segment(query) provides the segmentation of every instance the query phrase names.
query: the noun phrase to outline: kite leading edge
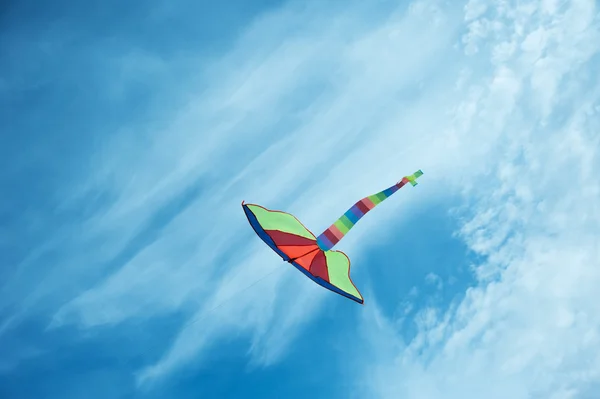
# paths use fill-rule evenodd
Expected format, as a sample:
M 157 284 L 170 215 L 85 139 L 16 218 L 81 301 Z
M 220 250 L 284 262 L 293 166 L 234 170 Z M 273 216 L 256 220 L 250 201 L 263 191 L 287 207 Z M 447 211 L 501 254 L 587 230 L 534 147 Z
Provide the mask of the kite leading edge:
M 405 177 L 394 185 L 378 193 L 364 198 L 357 202 L 350 208 L 325 231 L 317 237 L 309 230 L 293 215 L 279 211 L 269 210 L 259 205 L 241 203 L 250 224 L 258 236 L 275 252 L 287 262 L 293 265 L 316 283 L 330 290 L 357 302 L 363 305 L 364 299 L 350 278 L 350 260 L 344 252 L 331 250 L 365 214 L 409 182 L 413 187 L 417 185 L 416 179 L 422 175 L 423 171 L 419 170 L 413 174 Z

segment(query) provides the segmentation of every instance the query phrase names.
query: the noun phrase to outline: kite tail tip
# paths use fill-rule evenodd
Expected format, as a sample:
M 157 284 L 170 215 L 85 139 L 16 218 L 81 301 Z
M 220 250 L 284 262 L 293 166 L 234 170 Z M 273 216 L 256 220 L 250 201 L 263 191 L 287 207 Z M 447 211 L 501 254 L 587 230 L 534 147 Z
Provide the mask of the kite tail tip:
M 412 175 L 407 177 L 408 181 L 410 182 L 413 187 L 417 185 L 418 185 L 417 178 L 423 175 L 424 174 L 420 168 L 418 171 L 417 171 Z

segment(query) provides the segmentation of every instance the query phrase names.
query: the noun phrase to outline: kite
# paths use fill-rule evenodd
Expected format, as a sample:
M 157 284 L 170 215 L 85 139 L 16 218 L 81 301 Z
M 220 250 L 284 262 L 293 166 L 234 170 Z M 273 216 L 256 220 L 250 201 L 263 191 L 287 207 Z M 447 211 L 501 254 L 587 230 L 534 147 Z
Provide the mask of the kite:
M 413 174 L 405 177 L 394 185 L 378 193 L 364 198 L 357 202 L 321 234 L 317 237 L 309 230 L 294 216 L 288 213 L 268 209 L 256 204 L 246 204 L 242 201 L 242 207 L 249 222 L 257 235 L 275 252 L 285 261 L 293 265 L 308 277 L 318 284 L 334 292 L 359 303 L 364 304 L 363 298 L 350 277 L 350 260 L 344 252 L 331 250 L 365 214 L 396 192 L 406 184 L 417 185 L 416 179 L 424 173 L 420 169 Z

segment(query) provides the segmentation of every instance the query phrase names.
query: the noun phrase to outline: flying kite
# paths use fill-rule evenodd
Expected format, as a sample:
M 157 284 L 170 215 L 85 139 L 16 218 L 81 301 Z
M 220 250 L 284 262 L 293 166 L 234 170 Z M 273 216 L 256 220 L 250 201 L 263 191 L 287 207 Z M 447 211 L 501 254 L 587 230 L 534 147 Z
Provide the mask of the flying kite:
M 422 175 L 423 171 L 419 170 L 413 174 L 405 177 L 394 185 L 378 193 L 364 198 L 357 202 L 350 208 L 326 230 L 317 237 L 309 230 L 294 216 L 288 213 L 266 209 L 259 205 L 241 203 L 250 224 L 256 233 L 267 245 L 287 262 L 293 265 L 308 277 L 318 284 L 332 291 L 359 303 L 365 303 L 362 296 L 350 278 L 350 260 L 344 252 L 331 250 L 362 217 L 377 205 L 392 195 L 406 184 L 417 185 L 416 179 Z

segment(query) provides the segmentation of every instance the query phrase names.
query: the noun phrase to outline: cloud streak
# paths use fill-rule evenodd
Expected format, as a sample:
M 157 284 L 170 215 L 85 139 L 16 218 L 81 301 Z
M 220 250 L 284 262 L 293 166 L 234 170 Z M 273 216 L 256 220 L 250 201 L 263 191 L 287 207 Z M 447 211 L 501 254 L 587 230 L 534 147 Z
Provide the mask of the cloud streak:
M 459 27 L 458 22 L 442 16 L 440 6 L 420 2 L 407 11 L 399 10 L 383 24 L 359 26 L 355 9 L 338 16 L 340 22 L 288 38 L 247 75 L 248 67 L 242 66 L 246 79 L 234 96 L 226 94 L 226 101 L 212 95 L 207 110 L 203 110 L 206 99 L 191 105 L 173 126 L 190 126 L 193 119 L 204 122 L 195 124 L 216 133 L 194 139 L 187 129 L 169 128 L 168 134 L 153 136 L 155 152 L 144 149 L 141 161 L 120 165 L 118 159 L 112 163 L 121 176 L 131 176 L 129 169 L 141 174 L 130 185 L 122 186 L 122 177 L 116 181 L 120 198 L 108 210 L 87 221 L 85 230 L 101 236 L 118 224 L 117 236 L 108 241 L 126 242 L 139 216 L 149 214 L 168 197 L 178 195 L 180 187 L 204 175 L 231 176 L 230 182 L 202 195 L 164 227 L 161 236 L 140 251 L 110 277 L 63 307 L 55 316 L 54 327 L 68 320 L 79 320 L 86 326 L 117 323 L 132 317 L 150 317 L 176 309 L 187 301 L 198 302 L 199 296 L 214 294 L 192 319 L 202 318 L 215 305 L 250 282 L 250 276 L 260 275 L 273 257 L 257 244 L 252 244 L 258 254 L 248 258 L 243 246 L 250 234 L 241 215 L 236 213 L 241 198 L 292 210 L 317 231 L 331 223 L 327 218 L 340 212 L 339 202 L 364 196 L 367 190 L 377 191 L 418 167 L 426 168 L 434 178 L 435 171 L 454 165 L 454 156 L 442 156 L 450 136 L 444 136 L 432 145 L 431 134 L 442 131 L 449 114 L 445 113 L 431 126 L 418 122 L 432 107 L 431 100 L 418 96 L 439 50 L 445 52 L 442 32 Z M 211 328 L 202 327 L 207 338 L 192 339 L 198 332 L 193 328 L 184 329 L 165 358 L 146 375 L 165 373 L 204 346 L 203 342 L 231 327 L 233 319 L 254 332 L 253 347 L 259 359 L 276 359 L 293 336 L 291 328 L 313 316 L 323 294 L 306 282 L 297 282 L 288 276 L 280 284 L 270 279 L 278 294 L 262 295 L 250 302 L 229 304 L 225 311 L 210 315 Z M 297 110 L 277 105 L 302 78 L 320 81 L 322 93 L 317 101 Z M 275 138 L 267 148 L 248 146 L 252 140 L 262 143 L 260 128 L 270 131 L 284 126 L 290 131 L 284 138 Z M 415 93 L 413 105 L 397 94 L 404 89 Z M 291 298 L 279 294 L 289 291 L 288 284 L 297 284 L 298 296 Z M 258 313 L 255 321 L 247 326 L 240 315 Z M 434 30 L 424 28 L 423 23 L 436 14 Z M 316 33 L 322 38 L 318 46 L 307 44 Z M 207 125 L 206 119 L 225 112 L 224 117 Z M 233 245 L 240 245 L 240 254 L 226 255 Z M 170 157 L 166 165 L 176 164 L 172 168 L 160 167 L 162 157 Z M 377 100 L 383 105 L 375 110 L 366 106 Z M 230 93 L 220 85 L 208 92 Z M 405 124 L 410 134 L 393 133 Z M 366 223 L 366 229 L 381 220 L 381 215 Z M 334 73 L 318 68 L 324 64 L 332 65 Z M 282 11 L 273 17 L 276 21 L 291 12 Z M 276 85 L 271 78 L 275 70 L 281 83 Z M 240 81 L 225 76 L 217 82 Z M 303 306 L 297 304 L 300 297 L 309 298 Z M 375 152 L 382 158 L 381 162 L 372 162 Z M 341 32 L 355 31 L 350 40 Z M 293 303 L 298 311 L 283 311 Z M 410 62 L 403 61 L 403 54 L 410 54 Z M 235 172 L 238 161 L 246 166 Z M 362 37 L 356 33 L 357 27 L 364 30 Z M 190 145 L 190 140 L 200 140 L 197 146 Z M 200 230 L 197 221 L 208 227 Z M 390 65 L 381 70 L 375 65 Z M 149 170 L 139 165 L 154 165 Z M 465 164 L 453 166 L 458 171 Z M 239 152 L 243 144 L 248 151 Z M 241 106 L 250 108 L 240 113 Z
M 588 72 L 596 68 L 600 30 L 597 6 L 594 1 L 575 1 L 559 5 L 555 2 L 470 2 L 464 11 L 469 27 L 463 41 L 465 52 L 493 65 L 492 74 L 481 69 L 477 71 L 490 92 L 502 93 L 502 97 L 491 103 L 482 98 L 464 107 L 470 109 L 470 122 L 462 126 L 494 126 L 502 133 L 489 174 L 469 192 L 472 197 L 460 235 L 474 252 L 484 258 L 474 269 L 479 283 L 468 290 L 464 298 L 448 307 L 423 309 L 415 320 L 419 332 L 412 340 L 404 342 L 389 323 L 382 333 L 388 345 L 380 343 L 378 332 L 367 334 L 371 340 L 394 351 L 382 351 L 376 362 L 378 367 L 358 371 L 369 375 L 366 390 L 380 397 L 435 398 L 442 396 L 450 398 L 480 397 L 493 398 L 587 398 L 595 392 L 600 372 L 598 302 L 595 288 L 599 281 L 600 249 L 600 192 L 596 175 L 600 172 L 598 126 L 600 87 L 597 78 Z

